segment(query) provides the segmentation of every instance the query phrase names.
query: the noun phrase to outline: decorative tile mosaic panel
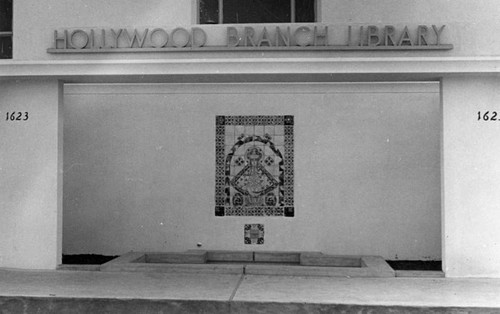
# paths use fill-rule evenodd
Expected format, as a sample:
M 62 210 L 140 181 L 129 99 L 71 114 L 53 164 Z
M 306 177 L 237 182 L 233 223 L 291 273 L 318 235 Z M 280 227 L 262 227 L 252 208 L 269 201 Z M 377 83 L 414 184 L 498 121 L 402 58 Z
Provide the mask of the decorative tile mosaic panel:
M 244 229 L 244 243 L 247 244 L 264 244 L 264 225 L 262 224 L 245 224 Z
M 215 216 L 277 216 L 294 217 L 294 116 L 216 116 L 216 167 Z

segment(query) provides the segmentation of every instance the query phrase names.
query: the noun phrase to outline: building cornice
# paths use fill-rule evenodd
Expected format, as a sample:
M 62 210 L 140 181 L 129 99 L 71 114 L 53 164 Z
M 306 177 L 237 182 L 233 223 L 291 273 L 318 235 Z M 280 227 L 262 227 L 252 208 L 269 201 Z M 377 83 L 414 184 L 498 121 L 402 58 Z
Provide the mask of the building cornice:
M 500 57 L 474 57 L 434 58 L 430 57 L 412 58 L 403 58 L 241 58 L 235 59 L 219 58 L 143 60 L 70 60 L 26 61 L 0 60 L 0 77 L 20 79 L 27 78 L 48 77 L 61 79 L 70 78 L 76 79 L 95 78 L 110 76 L 134 77 L 192 75 L 275 75 L 279 74 L 328 75 L 417 75 L 440 77 L 451 75 L 496 75 L 500 73 Z

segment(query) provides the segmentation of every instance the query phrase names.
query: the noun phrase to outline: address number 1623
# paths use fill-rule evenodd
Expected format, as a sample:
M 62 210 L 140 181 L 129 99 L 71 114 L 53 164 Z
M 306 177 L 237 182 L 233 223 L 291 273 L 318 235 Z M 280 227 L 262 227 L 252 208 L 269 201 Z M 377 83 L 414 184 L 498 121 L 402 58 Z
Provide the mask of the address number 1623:
M 15 112 L 6 112 L 6 117 L 5 121 L 26 121 L 29 119 L 29 115 L 28 112 L 19 112 L 13 111 Z

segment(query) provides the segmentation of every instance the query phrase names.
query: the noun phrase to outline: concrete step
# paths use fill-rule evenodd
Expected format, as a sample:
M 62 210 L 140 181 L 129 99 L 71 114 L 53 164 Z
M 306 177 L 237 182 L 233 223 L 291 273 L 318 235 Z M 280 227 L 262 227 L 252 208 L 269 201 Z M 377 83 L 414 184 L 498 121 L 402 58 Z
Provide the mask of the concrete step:
M 420 278 L 388 277 L 378 278 L 360 278 L 301 276 L 273 276 L 230 274 L 121 272 L 81 271 L 36 271 L 0 269 L 0 313 L 216 313 L 220 314 L 231 313 L 500 313 L 500 279 Z

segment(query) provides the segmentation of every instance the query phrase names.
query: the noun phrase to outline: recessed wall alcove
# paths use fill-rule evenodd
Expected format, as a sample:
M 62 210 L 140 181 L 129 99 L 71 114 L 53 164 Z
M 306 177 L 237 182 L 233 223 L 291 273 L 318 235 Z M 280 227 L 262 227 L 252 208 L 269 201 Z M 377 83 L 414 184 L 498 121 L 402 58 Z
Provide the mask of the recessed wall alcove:
M 66 84 L 64 98 L 64 186 L 63 253 L 117 255 L 131 251 L 158 252 L 184 251 L 197 248 L 212 250 L 317 251 L 339 255 L 379 255 L 387 259 L 428 260 L 441 259 L 441 230 L 440 125 L 442 120 L 440 107 L 439 84 L 434 82 L 388 82 L 384 83 L 315 83 L 155 84 Z M 293 116 L 293 215 L 217 215 L 216 181 L 217 165 L 216 155 L 217 116 Z M 265 225 L 265 241 L 258 245 L 245 244 L 245 225 Z

